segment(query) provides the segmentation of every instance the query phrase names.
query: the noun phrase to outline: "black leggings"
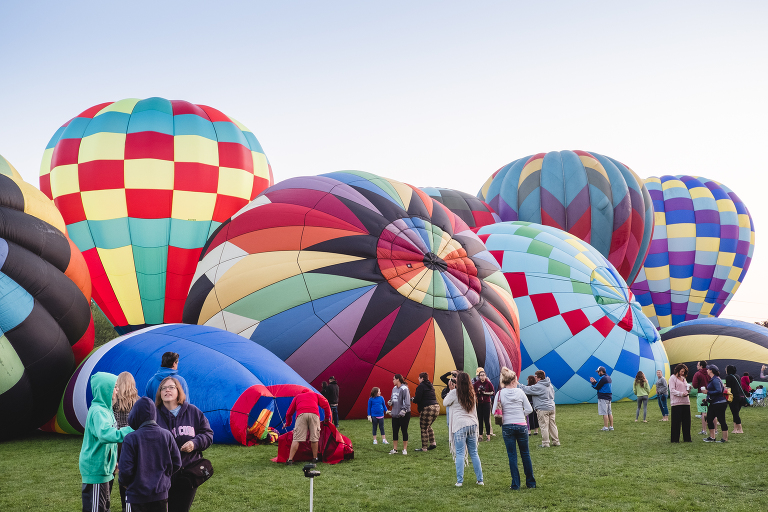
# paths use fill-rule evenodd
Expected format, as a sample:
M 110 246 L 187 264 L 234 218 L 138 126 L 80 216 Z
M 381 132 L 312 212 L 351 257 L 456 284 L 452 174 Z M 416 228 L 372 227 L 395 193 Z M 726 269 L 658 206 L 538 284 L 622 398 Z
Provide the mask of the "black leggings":
M 732 414 L 734 424 L 739 425 L 741 424 L 740 411 L 742 407 L 741 402 L 736 402 L 740 400 L 740 397 L 734 396 L 734 400 L 729 403 L 729 407 Z
M 680 432 L 682 431 L 684 442 L 691 442 L 691 422 L 690 405 L 675 405 L 671 407 L 671 442 L 678 443 L 680 439 Z
M 714 420 L 717 419 L 720 424 L 722 431 L 727 432 L 728 430 L 725 413 L 729 402 L 718 403 L 709 405 L 707 413 L 707 425 L 710 430 L 715 430 Z
M 403 441 L 406 442 L 408 441 L 408 427 L 410 420 L 411 416 L 410 411 L 403 417 L 392 417 L 393 440 L 395 441 L 399 440 L 398 435 L 399 430 L 401 430 L 403 435 Z
M 485 429 L 489 435 L 491 431 L 490 420 L 490 416 L 492 404 L 489 402 L 477 402 L 477 413 L 479 424 L 479 435 L 482 436 L 483 434 L 483 426 L 485 423 Z

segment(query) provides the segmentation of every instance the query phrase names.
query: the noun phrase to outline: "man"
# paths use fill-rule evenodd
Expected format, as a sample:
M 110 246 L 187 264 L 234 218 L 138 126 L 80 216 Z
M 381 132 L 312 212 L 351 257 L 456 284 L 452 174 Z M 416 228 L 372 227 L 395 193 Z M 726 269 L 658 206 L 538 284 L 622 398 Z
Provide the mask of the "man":
M 335 426 L 338 427 L 339 423 L 338 418 L 339 387 L 336 381 L 335 377 L 331 376 L 329 380 L 326 399 L 327 397 L 332 413 L 332 419 Z
M 296 424 L 293 431 L 293 439 L 290 450 L 289 458 L 285 465 L 294 465 L 293 457 L 298 449 L 300 443 L 309 439 L 313 456 L 312 463 L 318 463 L 318 445 L 321 427 L 319 416 L 320 407 L 324 411 L 325 417 L 324 423 L 328 423 L 331 416 L 331 410 L 326 399 L 318 394 L 305 389 L 294 398 L 287 412 L 286 428 L 291 425 L 294 413 L 296 413 Z
M 708 363 L 704 360 L 702 360 L 697 363 L 697 371 L 694 375 L 692 381 L 692 390 L 696 390 L 695 401 L 696 399 L 697 410 L 700 414 L 702 429 L 699 433 L 699 435 L 704 435 L 708 434 L 706 421 L 708 408 L 706 404 L 703 405 L 702 403 L 707 391 L 706 389 L 711 379 L 706 369 Z M 700 392 L 704 396 L 699 396 Z
M 145 389 L 145 395 L 154 402 L 156 398 L 158 386 L 166 377 L 173 376 L 179 381 L 186 397 L 186 401 L 191 402 L 188 387 L 184 378 L 178 374 L 178 370 L 179 354 L 172 352 L 167 352 L 162 355 L 161 366 L 154 376 L 147 382 Z
M 554 396 L 554 390 L 549 379 L 543 370 L 537 370 L 534 375 L 536 382 L 533 386 L 527 386 L 521 385 L 520 388 L 528 395 L 533 396 L 533 408 L 535 409 L 541 430 L 542 440 L 541 448 L 548 448 L 550 445 L 550 438 L 552 446 L 560 446 L 558 431 L 555 420 L 556 414 Z
M 607 375 L 606 370 L 602 365 L 596 371 L 601 379 L 597 380 L 593 377 L 589 377 L 593 388 L 597 390 L 598 404 L 598 414 L 603 416 L 604 426 L 600 431 L 614 431 L 611 403 L 612 403 L 612 397 L 611 378 Z

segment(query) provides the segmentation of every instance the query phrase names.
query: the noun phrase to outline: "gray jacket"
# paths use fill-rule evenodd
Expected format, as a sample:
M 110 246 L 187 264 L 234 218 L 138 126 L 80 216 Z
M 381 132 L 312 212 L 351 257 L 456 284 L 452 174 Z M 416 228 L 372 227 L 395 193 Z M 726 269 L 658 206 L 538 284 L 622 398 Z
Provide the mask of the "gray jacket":
M 657 380 L 656 383 L 657 395 L 665 396 L 669 396 L 668 384 L 665 378 L 663 376 Z
M 547 377 L 530 386 L 519 385 L 519 388 L 523 390 L 526 395 L 531 395 L 533 398 L 533 408 L 536 410 L 550 411 L 555 410 L 554 389 L 551 385 L 550 379 Z
M 393 387 L 391 398 L 389 402 L 391 409 L 391 416 L 394 418 L 407 416 L 405 414 L 410 414 L 411 408 L 411 402 L 409 389 L 407 385 L 403 384 L 402 386 L 397 386 Z

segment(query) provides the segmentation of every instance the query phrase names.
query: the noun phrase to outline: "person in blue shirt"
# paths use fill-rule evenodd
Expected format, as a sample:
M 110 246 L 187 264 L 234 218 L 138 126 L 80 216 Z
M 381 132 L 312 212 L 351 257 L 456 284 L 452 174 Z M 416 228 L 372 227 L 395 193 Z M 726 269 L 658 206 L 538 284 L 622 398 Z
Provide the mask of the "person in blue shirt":
M 190 402 L 188 387 L 185 380 L 178 372 L 179 354 L 172 352 L 167 352 L 163 354 L 161 361 L 161 366 L 153 377 L 147 382 L 144 395 L 153 401 L 157 401 L 157 393 L 159 385 L 166 377 L 173 377 L 177 379 L 181 385 L 186 397 L 186 401 Z
M 598 381 L 593 377 L 589 377 L 593 388 L 597 390 L 598 406 L 598 414 L 603 416 L 604 425 L 601 431 L 614 431 L 612 410 L 611 406 L 612 398 L 611 378 L 607 374 L 605 367 L 601 366 L 596 371 L 600 377 Z
M 372 423 L 373 445 L 378 444 L 377 437 L 377 426 L 380 430 L 383 444 L 389 444 L 386 438 L 384 427 L 384 415 L 388 412 L 385 400 L 381 395 L 380 389 L 377 387 L 373 387 L 371 391 L 371 396 L 368 401 L 367 417 Z

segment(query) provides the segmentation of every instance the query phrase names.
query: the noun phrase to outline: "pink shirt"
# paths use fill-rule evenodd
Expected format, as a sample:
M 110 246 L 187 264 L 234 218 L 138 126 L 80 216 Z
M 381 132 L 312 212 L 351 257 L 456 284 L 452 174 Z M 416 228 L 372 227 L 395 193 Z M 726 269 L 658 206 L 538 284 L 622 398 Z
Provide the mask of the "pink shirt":
M 676 376 L 672 375 L 669 380 L 669 387 L 671 399 L 671 406 L 680 405 L 690 405 L 690 400 L 688 394 L 688 387 L 685 379 L 680 379 Z

